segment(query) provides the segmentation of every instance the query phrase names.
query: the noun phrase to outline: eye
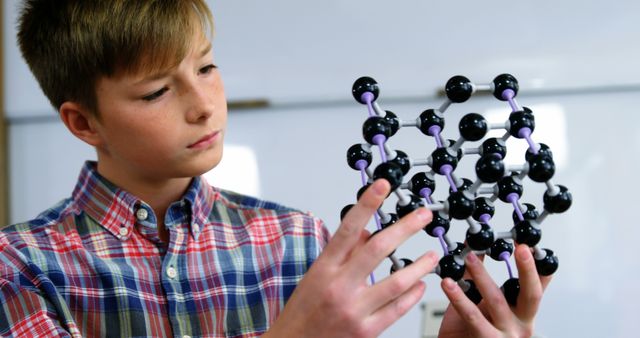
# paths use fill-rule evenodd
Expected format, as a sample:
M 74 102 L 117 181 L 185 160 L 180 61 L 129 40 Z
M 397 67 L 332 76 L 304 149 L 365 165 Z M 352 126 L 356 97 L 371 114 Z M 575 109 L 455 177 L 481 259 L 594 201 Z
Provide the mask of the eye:
M 163 87 L 163 88 L 150 94 L 143 97 L 142 99 L 146 101 L 152 101 L 161 97 L 168 89 L 167 87 Z
M 217 68 L 217 66 L 213 64 L 209 64 L 209 65 L 202 67 L 199 71 L 200 74 L 207 74 L 211 72 L 213 70 Z

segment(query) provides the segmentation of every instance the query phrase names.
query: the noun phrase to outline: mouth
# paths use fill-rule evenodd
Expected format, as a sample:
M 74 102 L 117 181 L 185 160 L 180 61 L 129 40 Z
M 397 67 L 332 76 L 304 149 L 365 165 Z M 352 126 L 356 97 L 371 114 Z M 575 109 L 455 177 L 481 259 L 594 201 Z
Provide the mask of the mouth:
M 187 146 L 187 148 L 194 149 L 200 149 L 208 147 L 212 144 L 217 140 L 220 133 L 220 131 L 216 131 L 211 133 L 204 136 L 195 142 Z

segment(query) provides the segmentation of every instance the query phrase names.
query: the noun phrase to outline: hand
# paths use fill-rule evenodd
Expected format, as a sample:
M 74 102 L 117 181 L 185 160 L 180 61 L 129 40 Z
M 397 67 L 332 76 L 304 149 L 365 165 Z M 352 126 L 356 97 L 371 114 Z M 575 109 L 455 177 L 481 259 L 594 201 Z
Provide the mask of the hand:
M 421 208 L 404 217 L 398 222 L 372 237 L 364 228 L 374 213 L 388 195 L 390 187 L 387 181 L 377 180 L 365 191 L 356 205 L 347 213 L 332 239 L 298 285 L 279 317 L 264 337 L 375 337 L 399 318 L 421 299 L 426 286 L 420 279 L 433 270 L 438 261 L 436 255 L 431 252 L 422 256 L 413 263 L 374 285 L 368 285 L 367 277 L 396 247 L 431 221 L 432 215 L 427 209 Z
M 507 302 L 501 291 L 486 271 L 480 258 L 473 254 L 467 255 L 466 264 L 466 270 L 475 283 L 483 298 L 478 307 L 468 299 L 460 287 L 452 280 L 447 278 L 442 281 L 442 287 L 451 303 L 444 316 L 438 337 L 531 337 L 534 332 L 534 321 L 543 292 L 550 281 L 552 276 L 539 276 L 536 269 L 534 260 L 530 248 L 525 245 L 517 245 L 515 255 L 520 281 L 520 290 L 515 307 L 511 307 Z

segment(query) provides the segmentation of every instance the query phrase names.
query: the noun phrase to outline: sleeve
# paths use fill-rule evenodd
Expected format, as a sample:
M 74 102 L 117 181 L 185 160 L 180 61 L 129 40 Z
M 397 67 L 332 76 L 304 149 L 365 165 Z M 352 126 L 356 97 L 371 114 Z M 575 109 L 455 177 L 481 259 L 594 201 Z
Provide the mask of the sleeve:
M 46 300 L 36 292 L 10 282 L 4 278 L 0 278 L 0 337 L 72 337 L 69 333 L 62 328 L 55 315 L 47 305 Z
M 322 220 L 318 218 L 314 217 L 314 223 L 316 231 L 316 238 L 317 238 L 320 250 L 323 250 L 328 243 L 331 237 L 331 236 L 329 231 Z
M 26 257 L 10 244 L 5 234 L 0 233 L 0 337 L 69 337 L 73 336 L 60 324 L 54 305 L 38 292 L 37 286 L 42 284 L 30 270 Z

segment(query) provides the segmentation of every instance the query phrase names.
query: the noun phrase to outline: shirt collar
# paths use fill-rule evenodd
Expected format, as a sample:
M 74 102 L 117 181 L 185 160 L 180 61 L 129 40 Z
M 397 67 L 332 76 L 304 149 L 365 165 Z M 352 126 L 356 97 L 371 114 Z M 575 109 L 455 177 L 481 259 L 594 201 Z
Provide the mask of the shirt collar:
M 75 188 L 73 192 L 73 199 L 79 209 L 83 211 L 108 231 L 121 240 L 128 239 L 137 221 L 136 212 L 142 208 L 149 208 L 148 204 L 126 191 L 118 187 L 100 175 L 97 171 L 96 162 L 87 161 L 81 171 Z M 195 177 L 181 200 L 177 202 L 187 214 L 181 216 L 189 218 L 190 232 L 196 241 L 208 222 L 208 218 L 217 195 L 211 186 L 202 177 Z M 169 209 L 174 210 L 173 203 Z M 174 211 L 173 218 L 177 216 Z

